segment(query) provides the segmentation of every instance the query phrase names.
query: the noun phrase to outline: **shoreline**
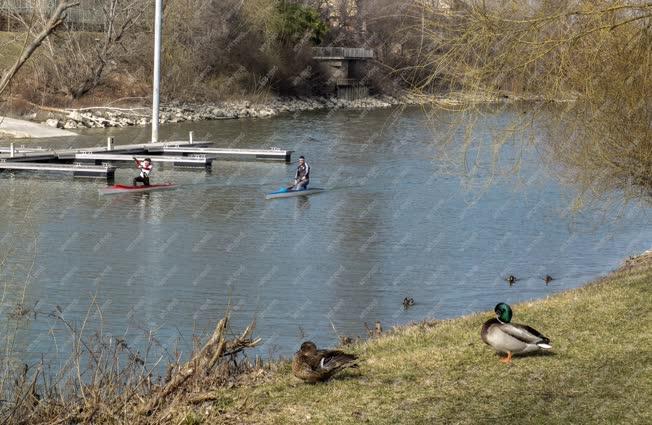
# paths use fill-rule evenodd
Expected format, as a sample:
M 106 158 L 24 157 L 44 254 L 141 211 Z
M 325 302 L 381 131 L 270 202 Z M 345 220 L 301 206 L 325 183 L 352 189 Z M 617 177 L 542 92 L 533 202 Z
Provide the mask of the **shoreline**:
M 445 320 L 424 320 L 393 328 L 387 332 L 342 348 L 359 356 L 360 368 L 345 372 L 326 383 L 311 385 L 300 382 L 292 374 L 289 360 L 275 360 L 266 370 L 249 372 L 238 387 L 219 390 L 214 401 L 225 409 L 212 409 L 210 402 L 199 405 L 186 403 L 169 410 L 165 419 L 196 418 L 207 423 L 238 421 L 254 424 L 277 423 L 359 423 L 361 419 L 368 423 L 490 423 L 507 413 L 500 413 L 502 408 L 513 409 L 513 396 L 527 400 L 515 411 L 510 411 L 510 421 L 524 423 L 581 423 L 604 417 L 604 413 L 631 423 L 648 423 L 640 414 L 650 392 L 640 388 L 644 373 L 627 371 L 639 367 L 645 354 L 635 358 L 620 354 L 636 352 L 634 345 L 652 339 L 652 332 L 618 326 L 604 327 L 615 318 L 643 325 L 648 322 L 644 315 L 633 318 L 608 315 L 606 311 L 635 309 L 639 313 L 652 310 L 650 297 L 630 301 L 630 291 L 635 288 L 649 295 L 652 284 L 652 249 L 625 259 L 618 268 L 581 286 L 541 298 L 514 304 L 515 321 L 530 324 L 552 339 L 553 348 L 550 353 L 515 356 L 511 367 L 500 363 L 494 350 L 480 341 L 480 325 L 494 315 L 493 311 L 483 311 Z M 633 338 L 638 342 L 610 349 L 601 344 L 616 338 Z M 574 403 L 595 403 L 595 413 L 589 414 Z M 611 390 L 612 385 L 617 385 L 608 403 L 596 394 Z M 638 401 L 639 407 L 628 415 L 621 412 L 632 408 L 632 399 Z M 624 391 L 624 387 L 640 390 L 643 396 Z M 251 403 L 255 408 L 243 409 L 240 401 Z M 561 380 L 568 387 L 561 389 L 553 385 Z M 548 410 L 554 404 L 561 411 L 553 413 Z M 498 394 L 497 382 L 507 386 Z M 326 406 L 318 401 L 324 398 L 331 400 Z M 570 308 L 572 315 L 561 315 Z M 429 386 L 424 392 L 419 383 Z M 652 408 L 645 415 L 652 416 Z M 406 401 L 411 407 L 405 410 Z M 569 365 L 558 366 L 563 361 Z
M 248 118 L 270 118 L 282 114 L 321 110 L 332 110 L 381 109 L 402 106 L 418 106 L 431 105 L 446 109 L 460 109 L 467 105 L 486 104 L 499 104 L 545 100 L 534 97 L 475 95 L 466 95 L 459 93 L 451 93 L 446 95 L 436 96 L 416 95 L 405 95 L 398 97 L 386 95 L 378 95 L 352 100 L 342 99 L 334 97 L 272 97 L 262 100 L 240 100 L 200 103 L 173 101 L 161 105 L 159 115 L 161 124 L 214 120 Z M 42 122 L 51 127 L 73 130 L 77 129 L 146 126 L 151 123 L 151 106 L 139 106 L 130 107 L 120 106 L 113 107 L 105 106 L 78 108 L 61 108 L 43 107 L 48 119 Z M 39 114 L 32 114 L 26 118 L 36 119 Z
M 270 118 L 285 113 L 293 113 L 320 110 L 355 109 L 379 109 L 405 105 L 414 105 L 426 103 L 414 98 L 397 99 L 389 96 L 377 96 L 353 100 L 320 97 L 308 98 L 274 98 L 262 101 L 242 100 L 207 103 L 171 102 L 161 105 L 159 115 L 160 124 L 216 120 L 248 118 Z M 151 124 L 151 110 L 146 105 L 132 108 L 91 107 L 78 109 L 62 109 L 59 113 L 53 112 L 48 125 L 66 129 L 75 129 L 146 126 Z
M 459 93 L 454 92 L 440 95 L 405 94 L 400 96 L 378 95 L 352 100 L 330 97 L 266 97 L 261 100 L 248 99 L 229 100 L 205 103 L 174 101 L 161 104 L 159 116 L 160 124 L 247 118 L 271 118 L 284 113 L 296 113 L 320 110 L 368 110 L 412 106 L 430 106 L 453 111 L 476 105 L 511 104 L 526 102 L 547 102 L 562 103 L 573 102 L 573 99 L 548 99 L 537 96 L 527 96 L 511 94 Z M 30 104 L 41 111 L 27 114 L 16 118 L 24 122 L 60 130 L 70 130 L 96 128 L 144 127 L 151 124 L 151 107 L 147 105 L 123 106 L 95 106 L 79 108 L 59 108 Z M 46 137 L 38 135 L 38 131 L 33 132 L 25 131 L 21 129 L 0 132 L 0 137 L 20 138 Z M 75 134 L 61 134 L 68 136 Z
M 553 348 L 549 354 L 515 356 L 511 366 L 502 364 L 492 348 L 480 340 L 480 327 L 494 312 L 484 311 L 446 320 L 422 321 L 402 326 L 341 348 L 358 356 L 359 368 L 343 372 L 328 382 L 312 385 L 301 382 L 292 375 L 290 361 L 281 359 L 263 363 L 226 358 L 214 367 L 203 368 L 204 355 L 173 368 L 165 381 L 147 383 L 145 387 L 133 383 L 124 388 L 84 387 L 97 395 L 97 399 L 68 393 L 65 399 L 41 398 L 26 378 L 26 403 L 20 410 L 38 423 L 66 422 L 83 423 L 172 423 L 203 424 L 332 423 L 490 423 L 503 416 L 520 423 L 586 423 L 600 420 L 610 422 L 647 423 L 652 416 L 647 400 L 652 388 L 643 371 L 652 359 L 647 351 L 639 349 L 652 343 L 652 333 L 647 325 L 652 314 L 652 249 L 628 258 L 615 270 L 582 286 L 539 299 L 513 304 L 516 322 L 529 324 L 551 338 Z M 250 326 L 236 339 L 211 338 L 205 347 L 226 343 L 226 347 L 255 345 Z M 223 334 L 227 322 L 221 321 L 214 332 Z

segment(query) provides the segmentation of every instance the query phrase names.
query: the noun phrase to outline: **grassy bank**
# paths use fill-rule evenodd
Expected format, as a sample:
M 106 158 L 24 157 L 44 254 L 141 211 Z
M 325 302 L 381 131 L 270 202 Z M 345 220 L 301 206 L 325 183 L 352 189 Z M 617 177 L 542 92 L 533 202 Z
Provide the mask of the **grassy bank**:
M 254 365 L 237 354 L 259 342 L 251 337 L 251 326 L 238 336 L 228 329 L 228 316 L 218 323 L 214 332 L 185 363 L 170 363 L 166 380 L 151 379 L 142 359 L 125 341 L 75 335 L 75 345 L 87 349 L 88 355 L 75 355 L 57 375 L 44 373 L 44 366 L 29 367 L 0 381 L 15 390 L 0 393 L 0 423 L 21 424 L 244 424 L 355 424 L 516 423 L 521 424 L 652 423 L 652 325 L 652 254 L 628 260 L 627 265 L 606 278 L 580 289 L 568 291 L 537 302 L 514 305 L 514 321 L 531 325 L 552 338 L 553 353 L 514 358 L 512 365 L 501 364 L 495 352 L 480 340 L 481 323 L 494 315 L 488 312 L 448 321 L 419 323 L 396 330 L 346 349 L 360 355 L 360 369 L 348 370 L 325 384 L 307 385 L 293 378 L 288 361 Z
M 492 315 L 485 313 L 448 321 L 411 326 L 354 348 L 363 360 L 358 371 L 348 372 L 326 384 L 308 385 L 297 382 L 291 375 L 289 364 L 270 374 L 262 384 L 218 391 L 215 402 L 183 412 L 176 412 L 174 419 L 192 423 L 234 422 L 239 423 L 400 423 L 404 424 L 469 423 L 652 423 L 652 328 L 652 261 L 648 258 L 587 287 L 562 293 L 541 301 L 515 306 L 515 321 L 530 324 L 550 337 L 554 346 L 553 354 L 515 358 L 513 365 L 507 366 L 499 362 L 496 354 L 479 339 L 481 324 Z

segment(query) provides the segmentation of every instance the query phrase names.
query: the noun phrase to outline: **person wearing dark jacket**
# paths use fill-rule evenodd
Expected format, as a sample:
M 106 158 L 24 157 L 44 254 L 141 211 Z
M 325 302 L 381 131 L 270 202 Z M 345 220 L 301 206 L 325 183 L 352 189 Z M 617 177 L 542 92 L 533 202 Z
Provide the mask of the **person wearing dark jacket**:
M 307 189 L 310 179 L 310 166 L 305 160 L 304 156 L 300 156 L 298 166 L 295 174 L 294 181 L 294 185 L 291 190 L 303 190 Z

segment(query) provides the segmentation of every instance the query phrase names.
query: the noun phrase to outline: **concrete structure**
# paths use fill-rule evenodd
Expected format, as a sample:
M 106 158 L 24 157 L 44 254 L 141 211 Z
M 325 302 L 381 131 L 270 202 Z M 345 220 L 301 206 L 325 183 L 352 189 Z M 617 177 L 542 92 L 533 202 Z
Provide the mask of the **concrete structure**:
M 4 117 L 0 117 L 0 138 L 41 138 L 64 137 L 77 136 L 76 133 L 66 130 L 50 127 L 45 125 L 32 122 Z
M 365 65 L 367 61 L 374 58 L 374 50 L 363 48 L 329 47 L 317 47 L 313 49 L 313 58 L 321 64 L 323 70 L 329 77 L 329 84 L 332 91 L 337 97 L 352 100 L 368 96 L 368 87 L 366 84 Z

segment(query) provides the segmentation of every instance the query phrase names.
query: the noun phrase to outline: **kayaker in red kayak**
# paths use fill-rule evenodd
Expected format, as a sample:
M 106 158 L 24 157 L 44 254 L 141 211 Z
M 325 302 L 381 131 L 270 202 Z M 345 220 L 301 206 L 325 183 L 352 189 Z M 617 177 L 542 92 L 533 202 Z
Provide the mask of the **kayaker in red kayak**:
M 133 186 L 137 186 L 137 182 L 142 182 L 145 186 L 149 186 L 150 184 L 149 180 L 149 176 L 153 168 L 153 166 L 150 158 L 145 158 L 142 162 L 134 157 L 135 162 L 138 169 L 140 169 L 140 175 L 133 179 Z
M 295 175 L 294 185 L 290 190 L 303 190 L 307 189 L 309 183 L 310 175 L 310 166 L 305 160 L 304 156 L 300 156 L 298 166 Z

